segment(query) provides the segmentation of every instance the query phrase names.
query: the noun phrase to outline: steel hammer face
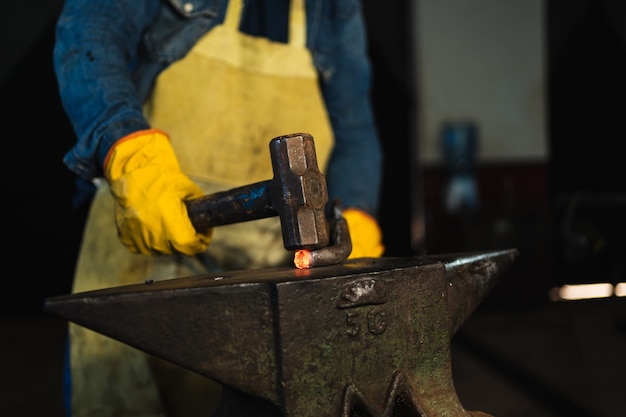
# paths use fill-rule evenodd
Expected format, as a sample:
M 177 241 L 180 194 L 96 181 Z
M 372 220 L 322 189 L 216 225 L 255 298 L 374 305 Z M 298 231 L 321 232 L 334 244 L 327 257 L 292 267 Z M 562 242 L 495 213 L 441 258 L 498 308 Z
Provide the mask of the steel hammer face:
M 280 218 L 284 244 L 285 248 L 289 250 L 304 249 L 314 249 L 328 245 L 330 232 L 325 213 L 325 207 L 328 200 L 328 195 L 325 178 L 318 168 L 314 142 L 313 137 L 306 133 L 296 133 L 275 138 L 270 141 L 270 152 L 274 176 L 270 184 L 270 199 L 273 208 L 278 214 Z
M 196 230 L 202 232 L 212 227 L 276 216 L 280 217 L 284 246 L 287 250 L 310 249 L 317 249 L 328 245 L 330 232 L 328 222 L 325 215 L 325 207 L 328 200 L 328 195 L 325 178 L 318 168 L 313 137 L 306 133 L 296 133 L 273 138 L 269 147 L 274 177 L 270 179 L 186 201 L 189 217 Z

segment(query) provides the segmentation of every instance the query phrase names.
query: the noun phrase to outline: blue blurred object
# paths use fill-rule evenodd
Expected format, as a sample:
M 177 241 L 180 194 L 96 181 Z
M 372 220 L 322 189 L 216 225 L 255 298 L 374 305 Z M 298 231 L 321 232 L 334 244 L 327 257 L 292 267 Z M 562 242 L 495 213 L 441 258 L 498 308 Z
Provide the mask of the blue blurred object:
M 475 123 L 462 121 L 463 122 L 444 122 L 441 131 L 440 143 L 444 164 L 448 172 L 448 180 L 444 197 L 445 208 L 449 212 L 467 211 L 476 209 L 478 205 L 478 195 L 475 178 L 476 155 L 478 148 L 478 129 Z

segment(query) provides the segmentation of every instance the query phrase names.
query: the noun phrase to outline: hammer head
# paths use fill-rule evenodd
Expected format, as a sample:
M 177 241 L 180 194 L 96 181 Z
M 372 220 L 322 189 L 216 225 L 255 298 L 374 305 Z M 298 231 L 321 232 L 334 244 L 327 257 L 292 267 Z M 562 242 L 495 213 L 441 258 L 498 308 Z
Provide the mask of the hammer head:
M 304 249 L 315 249 L 328 245 L 330 232 L 325 213 L 325 207 L 328 200 L 328 195 L 325 177 L 318 168 L 314 142 L 313 137 L 307 133 L 295 133 L 288 135 L 280 136 L 270 140 L 270 152 L 273 169 L 274 177 L 270 183 L 270 198 L 273 210 L 277 212 L 280 218 L 284 244 L 285 248 L 289 250 Z

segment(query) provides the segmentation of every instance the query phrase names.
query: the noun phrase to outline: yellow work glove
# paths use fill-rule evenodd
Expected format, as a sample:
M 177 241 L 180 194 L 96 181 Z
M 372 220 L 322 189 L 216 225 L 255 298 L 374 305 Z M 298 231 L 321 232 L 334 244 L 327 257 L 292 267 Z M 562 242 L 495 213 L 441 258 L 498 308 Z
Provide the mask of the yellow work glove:
M 352 250 L 347 259 L 367 257 L 381 257 L 385 249 L 382 243 L 382 232 L 377 222 L 373 217 L 361 210 L 352 208 L 346 208 L 342 213 L 348 225 L 352 246 Z
M 115 201 L 115 212 L 118 235 L 122 243 L 132 252 L 147 255 L 181 253 L 189 256 L 205 251 L 211 239 L 212 229 L 205 234 L 197 233 L 188 216 L 184 200 L 203 196 L 201 189 L 184 174 L 180 170 L 176 156 L 165 133 L 155 129 L 136 132 L 117 141 L 109 152 L 104 162 L 105 174 Z

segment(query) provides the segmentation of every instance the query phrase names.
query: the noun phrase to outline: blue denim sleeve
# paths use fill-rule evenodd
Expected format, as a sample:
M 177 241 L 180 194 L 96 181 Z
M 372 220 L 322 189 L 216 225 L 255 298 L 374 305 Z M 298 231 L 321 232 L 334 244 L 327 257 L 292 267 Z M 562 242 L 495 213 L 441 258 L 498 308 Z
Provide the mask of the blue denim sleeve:
M 142 114 L 142 104 L 137 94 L 130 73 L 142 32 L 155 15 L 159 2 L 138 0 L 66 0 L 56 27 L 56 38 L 53 56 L 54 67 L 62 103 L 77 136 L 77 143 L 65 156 L 64 161 L 69 168 L 83 178 L 90 179 L 103 174 L 101 165 L 110 146 L 118 139 L 132 132 L 150 127 Z
M 330 46 L 329 53 L 333 58 L 325 71 L 322 71 L 322 89 L 335 136 L 335 145 L 326 171 L 330 199 L 339 198 L 344 208 L 350 207 L 359 208 L 376 217 L 378 213 L 382 171 L 382 152 L 372 110 L 370 97 L 371 77 L 371 69 L 367 51 L 365 27 L 359 0 L 335 2 L 335 9 L 330 11 L 332 18 L 325 21 L 330 26 L 320 28 L 320 34 L 325 37 L 332 32 L 332 38 L 325 38 Z M 326 47 L 321 47 L 322 54 Z

